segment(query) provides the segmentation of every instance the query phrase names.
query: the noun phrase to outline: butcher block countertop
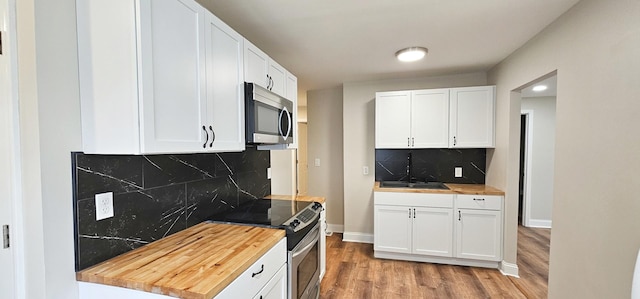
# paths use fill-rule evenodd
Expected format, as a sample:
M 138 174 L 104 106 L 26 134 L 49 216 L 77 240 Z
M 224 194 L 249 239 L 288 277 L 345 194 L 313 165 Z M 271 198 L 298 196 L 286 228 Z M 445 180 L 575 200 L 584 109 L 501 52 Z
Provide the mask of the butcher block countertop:
M 186 229 L 172 235 L 123 254 L 75 274 L 77 279 L 81 281 L 121 287 L 187 299 L 209 299 L 214 297 L 262 256 L 285 236 L 284 230 L 225 224 L 217 224 L 205 222 Z
M 310 202 L 317 202 L 321 204 L 325 204 L 325 199 L 324 197 L 312 196 L 303 196 L 299 195 L 295 196 L 287 195 L 270 195 L 265 197 L 267 199 L 289 200 L 301 201 Z
M 375 182 L 374 189 L 375 192 L 396 192 L 419 193 L 428 193 L 451 194 L 459 194 L 482 195 L 499 195 L 504 196 L 504 191 L 495 188 L 487 185 L 479 184 L 462 184 L 444 183 L 450 190 L 436 189 L 429 189 L 407 188 L 386 188 L 380 187 L 380 182 Z

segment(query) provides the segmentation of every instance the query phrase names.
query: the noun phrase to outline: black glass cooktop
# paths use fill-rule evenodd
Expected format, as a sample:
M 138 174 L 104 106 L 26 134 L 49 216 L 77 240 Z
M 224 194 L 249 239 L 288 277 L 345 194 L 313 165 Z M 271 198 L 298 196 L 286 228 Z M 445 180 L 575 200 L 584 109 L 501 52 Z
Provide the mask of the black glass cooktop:
M 212 216 L 210 220 L 221 222 L 225 222 L 251 224 L 262 225 L 273 227 L 280 227 L 288 220 L 305 208 L 314 203 L 286 200 L 274 200 L 262 199 L 260 200 L 251 200 L 230 211 L 218 214 Z

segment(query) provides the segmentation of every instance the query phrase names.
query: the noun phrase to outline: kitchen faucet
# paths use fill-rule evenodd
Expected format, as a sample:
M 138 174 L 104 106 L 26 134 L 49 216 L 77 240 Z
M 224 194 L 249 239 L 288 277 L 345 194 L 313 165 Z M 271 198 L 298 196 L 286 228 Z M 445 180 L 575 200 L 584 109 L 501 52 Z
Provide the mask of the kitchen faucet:
M 409 152 L 408 155 L 407 160 L 406 173 L 407 177 L 407 181 L 408 183 L 412 183 L 412 177 L 413 179 L 412 172 L 412 152 Z

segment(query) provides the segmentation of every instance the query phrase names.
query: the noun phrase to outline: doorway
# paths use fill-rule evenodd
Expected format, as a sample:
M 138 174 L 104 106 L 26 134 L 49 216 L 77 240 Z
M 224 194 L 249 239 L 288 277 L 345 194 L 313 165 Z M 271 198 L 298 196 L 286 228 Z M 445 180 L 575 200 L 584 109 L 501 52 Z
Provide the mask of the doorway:
M 526 227 L 551 228 L 552 220 L 554 167 L 556 93 L 557 78 L 554 73 L 552 76 L 546 77 L 533 81 L 521 90 L 520 140 L 519 191 L 518 223 Z M 541 90 L 535 91 L 536 86 Z

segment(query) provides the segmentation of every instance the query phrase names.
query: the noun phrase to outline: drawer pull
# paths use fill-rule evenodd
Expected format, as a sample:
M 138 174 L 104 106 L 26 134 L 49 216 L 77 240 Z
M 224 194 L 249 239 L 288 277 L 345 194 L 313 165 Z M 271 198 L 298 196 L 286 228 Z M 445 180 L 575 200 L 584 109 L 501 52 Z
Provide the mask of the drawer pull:
M 254 277 L 260 274 L 264 271 L 264 264 L 262 264 L 261 269 L 261 270 L 255 273 L 252 273 L 252 277 Z
M 485 201 L 485 199 L 483 198 L 473 198 L 474 201 Z

